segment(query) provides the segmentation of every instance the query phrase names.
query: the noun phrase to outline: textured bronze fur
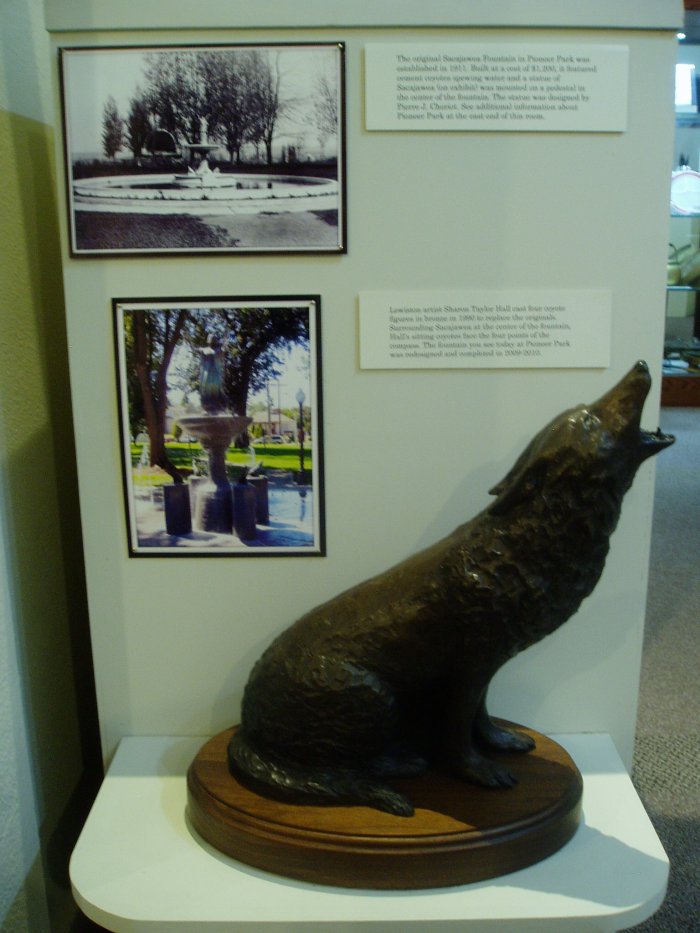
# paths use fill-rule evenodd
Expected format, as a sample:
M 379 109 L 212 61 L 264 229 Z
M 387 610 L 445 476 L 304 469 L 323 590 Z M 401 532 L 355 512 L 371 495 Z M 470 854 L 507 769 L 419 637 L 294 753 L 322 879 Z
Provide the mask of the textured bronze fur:
M 265 793 L 302 802 L 332 801 L 368 805 L 403 816 L 413 813 L 412 803 L 385 783 L 388 777 L 419 772 L 436 760 L 468 780 L 494 787 L 510 787 L 516 778 L 486 757 L 489 748 L 525 752 L 533 746 L 526 736 L 500 728 L 490 719 L 484 703 L 489 682 L 505 661 L 563 625 L 594 588 L 602 572 L 623 499 L 641 462 L 673 442 L 673 437 L 640 430 L 640 416 L 651 382 L 646 364 L 639 361 L 619 383 L 595 403 L 566 410 L 535 437 L 502 482 L 494 487 L 495 502 L 438 543 L 307 613 L 273 642 L 253 669 L 244 694 L 241 725 L 228 747 L 231 771 Z

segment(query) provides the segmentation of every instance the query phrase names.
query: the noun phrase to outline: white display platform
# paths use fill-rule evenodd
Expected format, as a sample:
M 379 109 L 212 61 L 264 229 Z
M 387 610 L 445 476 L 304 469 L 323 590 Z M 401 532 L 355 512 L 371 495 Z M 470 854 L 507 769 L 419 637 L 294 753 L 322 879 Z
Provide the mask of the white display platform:
M 668 860 L 612 742 L 608 735 L 556 735 L 577 764 L 584 778 L 583 821 L 574 838 L 555 855 L 531 867 L 496 879 L 460 887 L 402 892 L 370 891 L 317 886 L 268 874 L 225 857 L 192 835 L 185 818 L 187 769 L 205 738 L 133 737 L 123 739 L 74 851 L 70 871 L 76 902 L 88 917 L 110 930 L 137 933 L 232 931 L 263 933 L 333 933 L 354 927 L 364 933 L 427 933 L 459 931 L 501 933 L 557 933 L 619 930 L 643 922 L 662 902 L 668 878 Z

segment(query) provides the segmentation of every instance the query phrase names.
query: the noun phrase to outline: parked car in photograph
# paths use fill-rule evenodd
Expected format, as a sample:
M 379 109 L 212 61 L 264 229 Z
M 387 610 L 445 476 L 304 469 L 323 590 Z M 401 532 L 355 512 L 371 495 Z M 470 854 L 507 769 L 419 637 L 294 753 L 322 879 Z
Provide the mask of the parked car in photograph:
M 272 435 L 264 436 L 253 441 L 254 445 L 258 444 L 262 445 L 267 444 L 282 444 L 286 442 L 283 436 L 276 434 Z

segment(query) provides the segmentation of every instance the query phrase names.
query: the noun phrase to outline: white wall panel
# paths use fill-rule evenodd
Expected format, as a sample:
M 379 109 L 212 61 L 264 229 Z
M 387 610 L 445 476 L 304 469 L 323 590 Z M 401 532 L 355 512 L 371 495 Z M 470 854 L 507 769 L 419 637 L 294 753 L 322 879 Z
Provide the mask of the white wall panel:
M 649 361 L 656 384 L 643 422 L 656 427 L 662 348 L 669 169 L 672 150 L 674 35 L 665 30 L 481 29 L 478 40 L 626 44 L 630 54 L 628 130 L 621 133 L 367 133 L 363 119 L 363 50 L 368 42 L 392 40 L 393 30 L 377 28 L 279 29 L 271 12 L 268 29 L 55 34 L 54 45 L 339 39 L 346 43 L 348 236 L 347 256 L 241 256 L 82 260 L 65 257 L 65 280 L 81 493 L 96 676 L 105 755 L 109 756 L 122 734 L 211 734 L 236 721 L 242 691 L 250 666 L 275 634 L 312 606 L 438 539 L 487 503 L 487 489 L 505 473 L 530 436 L 561 409 L 600 395 L 640 357 Z M 120 466 L 110 298 L 262 293 L 322 295 L 327 558 L 133 559 L 128 558 Z M 607 370 L 360 371 L 357 352 L 357 295 L 365 289 L 609 289 L 613 295 L 611 365 Z M 629 495 L 601 584 L 567 626 L 511 663 L 497 678 L 492 710 L 546 731 L 610 731 L 628 764 L 631 758 L 644 611 L 654 466 L 646 464 Z M 674 26 L 676 3 L 634 4 L 643 25 L 653 10 L 662 15 L 657 25 Z M 470 40 L 471 29 L 431 29 L 430 40 Z M 609 4 L 576 3 L 580 22 L 611 8 Z M 527 4 L 530 23 L 549 14 L 550 3 Z M 76 25 L 49 3 L 49 26 Z M 425 30 L 405 27 L 401 41 L 422 41 Z M 96 23 L 104 18 L 100 4 L 92 2 Z M 619 25 L 630 25 L 620 3 Z M 61 4 L 66 14 L 80 4 Z M 90 31 L 89 15 L 79 21 Z

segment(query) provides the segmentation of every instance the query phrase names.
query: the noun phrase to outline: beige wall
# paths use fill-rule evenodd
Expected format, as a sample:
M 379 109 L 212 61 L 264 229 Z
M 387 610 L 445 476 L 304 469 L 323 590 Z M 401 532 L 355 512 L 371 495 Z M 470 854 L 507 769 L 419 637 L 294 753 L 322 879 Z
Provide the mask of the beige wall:
M 70 629 L 79 627 L 85 612 L 82 591 L 82 561 L 75 489 L 75 473 L 54 185 L 53 131 L 50 125 L 49 54 L 41 0 L 5 0 L 0 17 L 0 302 L 2 326 L 0 336 L 0 808 L 3 813 L 0 841 L 2 868 L 0 886 L 0 927 L 4 932 L 48 929 L 67 930 L 73 907 L 67 883 L 68 825 L 83 768 Z
M 657 425 L 668 225 L 668 165 L 674 123 L 670 99 L 677 40 L 671 30 L 484 30 L 483 41 L 624 45 L 629 51 L 628 129 L 618 133 L 368 132 L 363 111 L 364 53 L 369 43 L 396 42 L 395 28 L 287 30 L 265 25 L 287 9 L 283 0 L 256 9 L 261 28 L 236 29 L 238 11 L 251 4 L 215 1 L 222 29 L 196 31 L 196 42 L 345 41 L 349 251 L 346 256 L 224 256 L 63 259 L 94 661 L 105 759 L 124 735 L 208 735 L 235 723 L 249 668 L 275 635 L 309 609 L 432 543 L 485 506 L 492 483 L 505 474 L 529 439 L 561 409 L 602 395 L 639 357 L 649 360 L 655 384 L 644 415 L 645 427 Z M 260 296 L 262 282 L 278 295 L 321 294 L 327 558 L 298 560 L 129 559 L 126 543 L 110 302 L 115 297 Z M 567 368 L 419 371 L 360 371 L 357 359 L 357 295 L 399 288 L 407 291 L 542 289 L 605 289 L 611 293 L 610 365 L 607 369 Z M 651 523 L 653 464 L 642 469 L 627 499 L 603 578 L 571 624 L 513 660 L 496 678 L 490 700 L 493 712 L 547 732 L 609 732 L 628 765 L 632 757 Z M 167 31 L 108 31 L 130 9 L 139 24 L 137 3 L 104 5 L 92 0 L 81 15 L 84 32 L 53 33 L 54 46 L 185 43 L 191 36 L 188 5 L 171 5 Z M 473 29 L 432 29 L 431 41 L 473 41 Z M 401 31 L 404 42 L 425 41 L 425 29 Z

